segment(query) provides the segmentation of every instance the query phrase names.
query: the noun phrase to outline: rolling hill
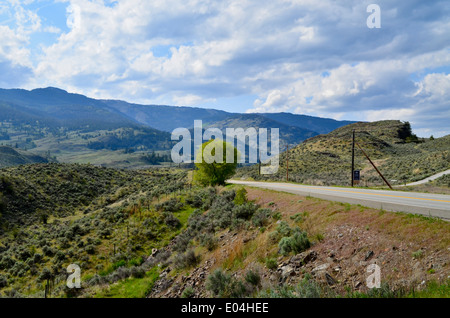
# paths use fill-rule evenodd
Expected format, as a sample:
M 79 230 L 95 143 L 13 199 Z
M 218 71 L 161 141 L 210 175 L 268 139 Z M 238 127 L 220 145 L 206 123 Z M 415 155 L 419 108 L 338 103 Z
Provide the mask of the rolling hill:
M 296 182 L 319 185 L 349 185 L 351 177 L 352 131 L 355 130 L 356 141 L 390 182 L 395 185 L 420 180 L 435 173 L 446 170 L 450 167 L 450 136 L 429 140 L 419 140 L 412 134 L 410 124 L 399 121 L 380 121 L 371 123 L 357 123 L 339 128 L 328 134 L 316 136 L 307 140 L 289 151 L 289 179 Z M 382 180 L 360 150 L 356 146 L 355 155 L 355 170 L 361 170 L 362 178 L 362 185 L 374 186 L 384 184 Z M 259 176 L 257 167 L 244 167 L 237 172 L 236 178 L 252 178 L 256 180 L 286 180 L 286 163 L 287 155 L 285 151 L 281 155 L 279 172 L 275 175 Z
M 319 134 L 325 134 L 330 132 L 340 127 L 354 123 L 354 121 L 339 121 L 331 119 L 310 116 L 288 113 L 261 113 L 260 115 L 265 117 L 287 125 L 301 128 L 316 132 Z
M 6 167 L 14 166 L 19 165 L 37 163 L 45 163 L 49 162 L 49 159 L 34 154 L 30 152 L 5 146 L 0 146 L 0 169 Z
M 279 129 L 280 137 L 280 146 L 282 147 L 287 144 L 292 145 L 296 145 L 305 140 L 314 136 L 318 135 L 318 132 L 312 131 L 295 126 L 289 126 L 281 122 L 278 122 L 261 115 L 255 114 L 238 114 L 221 121 L 211 124 L 210 127 L 218 128 L 225 132 L 227 128 L 243 128 L 252 127 L 256 129 L 257 131 L 262 128 L 268 129 L 270 135 L 270 129 L 277 128 Z

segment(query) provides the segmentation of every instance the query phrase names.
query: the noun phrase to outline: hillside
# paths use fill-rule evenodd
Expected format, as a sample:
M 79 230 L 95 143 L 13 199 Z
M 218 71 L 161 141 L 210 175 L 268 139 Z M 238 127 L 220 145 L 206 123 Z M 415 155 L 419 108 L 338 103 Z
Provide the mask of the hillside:
M 126 126 L 136 126 L 138 123 L 104 104 L 100 101 L 77 94 L 72 94 L 60 89 L 50 87 L 43 89 L 35 89 L 30 91 L 19 89 L 14 89 L 10 90 L 0 89 L 0 100 L 4 105 L 9 106 L 26 114 L 30 113 L 38 120 L 44 120 L 53 124 L 53 128 L 63 127 L 72 130 L 91 131 L 105 129 L 115 129 Z M 26 123 L 31 124 L 27 117 L 15 116 L 15 124 Z M 7 116 L 3 112 L 0 121 L 11 120 L 11 116 Z
M 445 252 L 450 240 L 448 222 L 402 214 L 388 213 L 371 209 L 275 192 L 236 187 L 202 188 L 189 186 L 187 172 L 178 170 L 158 169 L 137 172 L 94 167 L 87 165 L 39 164 L 0 170 L 0 297 L 43 297 L 47 286 L 47 297 L 98 297 L 102 298 L 187 297 L 387 297 L 448 296 L 449 258 Z M 382 265 L 382 289 L 369 290 L 364 284 L 368 265 L 375 262 Z M 69 264 L 78 264 L 81 269 L 82 289 L 69 290 L 66 286 L 66 269 Z
M 163 131 L 170 132 L 177 128 L 193 128 L 195 120 L 202 120 L 204 125 L 212 124 L 225 119 L 233 115 L 224 111 L 209 109 L 190 107 L 181 107 L 158 105 L 143 105 L 128 103 L 123 101 L 109 100 L 104 100 L 103 102 L 112 108 L 117 110 L 140 123 Z
M 229 122 L 237 125 L 242 128 L 257 127 L 261 127 L 261 115 L 267 119 L 268 128 L 275 127 L 280 124 L 284 127 L 289 127 L 295 132 L 304 130 L 316 133 L 328 133 L 339 127 L 354 123 L 353 121 L 339 121 L 331 119 L 285 113 L 277 113 L 245 114 L 230 113 L 218 110 L 192 107 L 181 107 L 150 105 L 131 104 L 123 101 L 117 101 L 105 100 L 104 103 L 113 108 L 114 108 L 137 121 L 160 130 L 170 132 L 177 128 L 181 127 L 191 129 L 194 124 L 194 120 L 202 120 L 205 126 L 220 128 L 225 123 Z M 291 140 L 296 144 L 300 141 Z M 301 130 L 295 129 L 300 128 Z
M 319 185 L 349 185 L 351 178 L 352 130 L 356 130 L 356 141 L 369 156 L 388 180 L 398 180 L 390 182 L 395 185 L 420 180 L 435 173 L 448 169 L 450 165 L 450 135 L 432 140 L 417 140 L 420 142 L 408 142 L 413 136 L 409 123 L 403 123 L 399 121 L 381 121 L 370 123 L 358 123 L 339 128 L 329 134 L 316 136 L 307 140 L 289 151 L 289 175 L 290 181 Z M 362 185 L 372 186 L 377 185 L 384 185 L 382 180 L 360 150 L 356 146 L 355 151 L 355 170 L 361 170 L 362 178 Z M 274 175 L 259 176 L 257 167 L 243 167 L 237 173 L 235 178 L 253 178 L 257 180 L 286 180 L 286 153 L 281 154 L 279 173 Z
M 48 163 L 49 159 L 34 154 L 30 152 L 5 146 L 0 146 L 0 169 L 6 167 L 26 164 L 37 163 Z
M 273 120 L 283 123 L 287 125 L 301 128 L 316 132 L 319 134 L 325 134 L 330 132 L 340 127 L 355 123 L 354 121 L 339 121 L 331 119 L 303 115 L 288 113 L 261 113 L 260 115 Z
M 296 145 L 307 139 L 317 135 L 318 133 L 309 130 L 294 126 L 289 126 L 265 117 L 265 116 L 254 114 L 240 114 L 212 124 L 209 126 L 216 128 L 218 128 L 225 132 L 227 128 L 243 128 L 252 127 L 259 131 L 260 128 L 264 128 L 268 129 L 268 133 L 270 136 L 270 129 L 279 128 L 280 140 L 280 147 L 283 148 L 287 144 L 292 145 Z

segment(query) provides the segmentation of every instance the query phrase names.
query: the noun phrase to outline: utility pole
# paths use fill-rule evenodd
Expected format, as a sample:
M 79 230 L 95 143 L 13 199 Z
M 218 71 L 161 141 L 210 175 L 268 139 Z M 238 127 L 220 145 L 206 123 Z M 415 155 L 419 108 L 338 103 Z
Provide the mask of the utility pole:
M 289 147 L 287 144 L 286 149 L 287 149 L 286 152 L 286 157 L 287 155 L 286 160 L 287 158 L 286 165 L 286 182 L 289 182 Z
M 354 187 L 354 173 L 355 155 L 355 129 L 353 129 L 352 140 L 352 161 L 351 182 L 351 186 Z

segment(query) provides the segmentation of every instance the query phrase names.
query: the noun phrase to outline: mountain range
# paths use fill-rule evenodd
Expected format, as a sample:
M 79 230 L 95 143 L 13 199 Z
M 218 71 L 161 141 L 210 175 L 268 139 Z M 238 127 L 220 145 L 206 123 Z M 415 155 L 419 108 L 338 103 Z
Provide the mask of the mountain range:
M 192 128 L 195 120 L 202 120 L 205 128 L 212 127 L 221 129 L 228 128 L 279 128 L 281 144 L 297 145 L 307 139 L 318 135 L 328 133 L 338 128 L 355 122 L 344 121 L 286 113 L 271 113 L 249 114 L 231 113 L 220 110 L 203 108 L 159 105 L 140 105 L 117 100 L 95 99 L 78 94 L 73 94 L 57 88 L 50 87 L 31 90 L 17 89 L 0 89 L 0 144 L 13 145 L 19 148 L 35 151 L 38 155 L 53 156 L 63 162 L 88 162 L 125 167 L 130 163 L 130 154 L 134 154 L 135 158 L 131 158 L 139 166 L 142 160 L 135 156 L 139 153 L 167 151 L 175 144 L 170 139 L 170 132 L 177 128 Z

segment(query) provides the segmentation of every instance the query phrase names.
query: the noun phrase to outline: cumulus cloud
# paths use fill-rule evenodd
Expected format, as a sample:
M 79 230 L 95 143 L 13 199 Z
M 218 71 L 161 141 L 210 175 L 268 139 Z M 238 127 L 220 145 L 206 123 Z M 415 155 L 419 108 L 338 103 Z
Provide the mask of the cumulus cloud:
M 412 121 L 414 128 L 424 131 L 430 127 L 441 134 L 449 133 L 448 75 L 450 67 L 450 3 L 446 1 L 377 1 L 382 11 L 382 29 L 369 29 L 366 25 L 368 14 L 365 9 L 372 1 L 350 0 L 346 1 L 284 0 L 222 0 L 126 0 L 120 1 L 98 0 L 57 0 L 66 4 L 66 26 L 46 24 L 37 11 L 29 8 L 24 2 L 10 1 L 9 9 L 0 5 L 0 13 L 9 12 L 16 26 L 2 26 L 1 40 L 6 39 L 11 45 L 0 46 L 0 60 L 11 70 L 20 65 L 20 73 L 33 72 L 27 85 L 32 86 L 50 85 L 100 98 L 117 98 L 138 102 L 197 105 L 228 98 L 253 95 L 258 97 L 245 108 L 250 112 L 271 112 L 286 111 L 339 118 L 365 120 L 392 118 Z M 53 43 L 46 45 L 38 55 L 30 46 L 30 35 L 37 32 L 50 32 L 58 35 Z

